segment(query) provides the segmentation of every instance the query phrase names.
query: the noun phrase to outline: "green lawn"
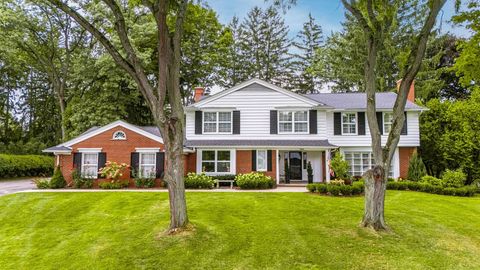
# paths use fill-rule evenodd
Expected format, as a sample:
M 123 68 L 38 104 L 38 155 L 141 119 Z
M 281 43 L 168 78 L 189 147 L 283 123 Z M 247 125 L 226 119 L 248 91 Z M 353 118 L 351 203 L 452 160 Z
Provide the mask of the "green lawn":
M 480 269 L 480 197 L 468 198 L 449 197 L 415 192 L 388 191 L 386 206 L 386 219 L 394 232 L 387 234 L 376 234 L 357 226 L 362 217 L 363 197 L 343 198 L 327 197 L 304 193 L 187 193 L 190 218 L 197 230 L 189 236 L 154 237 L 166 228 L 168 221 L 168 202 L 166 193 L 43 193 L 17 194 L 0 197 L 0 269 L 7 269 L 183 269 L 309 269 L 313 268 L 322 269 Z

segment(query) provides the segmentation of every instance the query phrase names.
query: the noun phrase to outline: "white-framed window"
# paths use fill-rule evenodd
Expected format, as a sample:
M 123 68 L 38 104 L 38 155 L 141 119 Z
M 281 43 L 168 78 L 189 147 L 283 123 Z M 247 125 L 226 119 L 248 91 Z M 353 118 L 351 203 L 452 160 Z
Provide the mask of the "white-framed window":
M 118 130 L 120 131 L 115 131 L 112 137 L 113 140 L 126 140 L 126 135 L 124 131 Z
M 356 135 L 357 133 L 357 114 L 353 112 L 349 112 L 347 113 L 342 113 L 342 118 L 341 116 L 342 124 L 342 134 L 345 135 Z
M 223 133 L 228 134 L 232 133 L 232 115 L 233 115 L 231 111 L 225 112 L 212 112 L 205 111 L 203 114 L 203 133 L 209 134 L 214 133 Z
M 257 150 L 256 153 L 256 170 L 259 171 L 267 171 L 268 153 L 268 151 L 266 150 Z
M 202 155 L 201 166 L 202 172 L 211 173 L 231 173 L 231 159 L 232 159 L 230 150 L 202 150 Z
M 384 135 L 388 135 L 390 132 L 392 127 L 393 117 L 393 113 L 391 112 L 383 112 L 383 133 Z
M 349 163 L 349 174 L 353 176 L 361 176 L 367 171 L 375 165 L 372 152 L 366 151 L 357 151 L 353 152 L 344 152 L 344 156 L 345 160 Z M 393 177 L 393 161 L 391 167 L 389 171 L 389 177 Z
M 309 111 L 278 111 L 278 129 L 279 133 L 308 133 L 309 124 L 308 117 Z
M 82 158 L 81 173 L 82 177 L 96 179 L 98 176 L 98 169 L 99 171 L 98 164 L 98 153 L 82 153 Z
M 139 155 L 139 176 L 145 178 L 155 178 L 156 176 L 156 153 L 154 152 L 140 152 Z

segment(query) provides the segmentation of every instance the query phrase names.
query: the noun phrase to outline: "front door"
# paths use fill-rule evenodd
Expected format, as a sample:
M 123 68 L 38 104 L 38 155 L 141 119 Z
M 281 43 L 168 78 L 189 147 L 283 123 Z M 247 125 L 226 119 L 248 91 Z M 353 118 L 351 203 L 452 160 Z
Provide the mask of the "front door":
M 289 152 L 290 178 L 292 180 L 302 180 L 302 152 Z

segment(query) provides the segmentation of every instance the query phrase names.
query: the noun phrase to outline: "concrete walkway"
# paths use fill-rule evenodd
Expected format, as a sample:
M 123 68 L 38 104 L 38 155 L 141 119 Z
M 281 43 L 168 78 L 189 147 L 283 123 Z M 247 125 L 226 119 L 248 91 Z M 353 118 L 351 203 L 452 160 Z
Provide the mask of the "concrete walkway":
M 34 183 L 32 183 L 32 179 L 24 179 L 20 180 L 16 180 L 0 181 L 0 196 L 20 192 L 167 192 L 167 189 L 122 189 L 114 190 L 92 189 L 37 189 Z M 187 189 L 186 192 L 307 192 L 306 187 L 277 187 L 276 189 L 258 190 L 245 190 L 225 188 L 204 190 L 200 189 Z
M 36 190 L 36 186 L 35 185 L 32 181 L 32 179 L 22 179 L 20 180 L 0 180 L 0 196 L 13 193 L 27 191 L 31 191 Z

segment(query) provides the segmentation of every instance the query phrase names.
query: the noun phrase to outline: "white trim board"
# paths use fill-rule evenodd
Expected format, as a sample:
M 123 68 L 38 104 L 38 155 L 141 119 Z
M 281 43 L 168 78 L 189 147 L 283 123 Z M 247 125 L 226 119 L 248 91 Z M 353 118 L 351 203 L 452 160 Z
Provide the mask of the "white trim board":
M 66 142 L 59 145 L 57 146 L 62 146 L 69 147 L 73 145 L 83 141 L 87 139 L 100 134 L 108 130 L 118 126 L 121 126 L 132 131 L 163 144 L 163 139 L 160 137 L 145 131 L 133 125 L 128 123 L 121 120 L 116 121 L 109 124 L 99 128 L 93 131 L 78 137 Z
M 189 106 L 190 107 L 195 107 L 197 108 L 204 105 L 209 103 L 229 94 L 249 86 L 255 83 L 275 91 L 279 92 L 296 99 L 304 102 L 313 106 L 326 106 L 326 105 L 311 99 L 303 96 L 282 88 L 274 85 L 262 80 L 256 78 L 244 82 L 226 90 L 219 92 L 211 96 L 207 97 L 200 101 Z

